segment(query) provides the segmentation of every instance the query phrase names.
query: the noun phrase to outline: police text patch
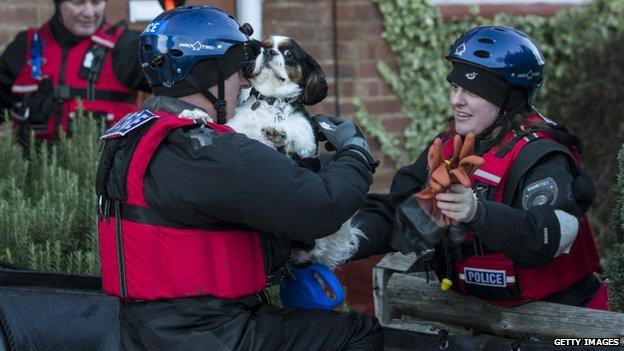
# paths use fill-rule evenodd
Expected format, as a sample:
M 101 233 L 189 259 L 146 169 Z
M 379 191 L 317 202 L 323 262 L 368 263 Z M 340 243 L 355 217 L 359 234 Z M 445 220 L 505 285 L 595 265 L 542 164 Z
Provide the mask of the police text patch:
M 473 284 L 486 286 L 501 287 L 507 287 L 507 276 L 505 270 L 495 270 L 476 268 L 468 267 L 464 267 L 464 277 L 465 283 L 469 284 Z
M 118 122 L 101 136 L 101 139 L 110 139 L 124 136 L 131 131 L 144 124 L 156 117 L 153 113 L 148 110 L 140 111 L 128 114 L 125 116 Z

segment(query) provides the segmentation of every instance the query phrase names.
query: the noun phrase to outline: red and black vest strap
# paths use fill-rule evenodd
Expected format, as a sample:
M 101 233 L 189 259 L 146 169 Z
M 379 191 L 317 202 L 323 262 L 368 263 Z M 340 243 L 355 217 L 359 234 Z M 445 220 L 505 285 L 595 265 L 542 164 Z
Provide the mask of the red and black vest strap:
M 121 203 L 121 218 L 132 222 L 179 229 L 200 229 L 212 231 L 217 231 L 226 230 L 230 231 L 234 230 L 247 231 L 255 231 L 251 227 L 241 224 L 228 223 L 226 222 L 206 224 L 196 225 L 187 225 L 177 222 L 171 221 L 163 217 L 151 208 L 147 207 L 132 206 L 127 204 Z

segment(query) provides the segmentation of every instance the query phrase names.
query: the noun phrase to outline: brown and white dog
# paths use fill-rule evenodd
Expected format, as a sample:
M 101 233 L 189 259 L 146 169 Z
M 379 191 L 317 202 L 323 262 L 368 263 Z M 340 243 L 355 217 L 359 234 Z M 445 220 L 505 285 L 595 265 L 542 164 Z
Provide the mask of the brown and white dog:
M 282 36 L 272 36 L 262 42 L 259 54 L 248 69 L 248 75 L 253 89 L 248 99 L 236 110 L 236 114 L 227 124 L 235 130 L 263 143 L 291 157 L 308 158 L 316 155 L 318 143 L 310 117 L 304 107 L 316 104 L 326 97 L 328 89 L 324 74 L 319 64 L 292 39 Z M 310 261 L 322 263 L 332 269 L 350 258 L 357 249 L 361 232 L 352 230 L 348 221 L 337 232 L 326 237 L 316 240 L 314 249 L 307 251 L 300 250 L 294 254 L 295 260 L 301 263 Z
M 288 155 L 296 155 L 302 158 L 307 158 L 316 155 L 317 141 L 309 116 L 304 107 L 316 104 L 327 96 L 327 86 L 322 69 L 317 62 L 304 51 L 295 41 L 283 36 L 272 36 L 262 42 L 259 55 L 248 69 L 248 76 L 253 88 L 249 98 L 236 110 L 236 114 L 227 124 L 240 133 L 244 134 Z

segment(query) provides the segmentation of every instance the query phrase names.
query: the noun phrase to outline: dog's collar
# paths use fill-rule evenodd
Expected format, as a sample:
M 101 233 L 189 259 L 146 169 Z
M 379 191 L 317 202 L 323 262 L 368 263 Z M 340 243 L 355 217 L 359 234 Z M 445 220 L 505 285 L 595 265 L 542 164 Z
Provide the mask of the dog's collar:
M 275 97 L 270 97 L 260 94 L 256 89 L 252 88 L 250 94 L 254 96 L 259 100 L 261 100 L 265 101 L 270 105 L 272 105 L 277 102 L 283 102 L 290 105 L 298 101 L 299 100 L 299 96 L 291 97 L 293 98 L 282 99 Z

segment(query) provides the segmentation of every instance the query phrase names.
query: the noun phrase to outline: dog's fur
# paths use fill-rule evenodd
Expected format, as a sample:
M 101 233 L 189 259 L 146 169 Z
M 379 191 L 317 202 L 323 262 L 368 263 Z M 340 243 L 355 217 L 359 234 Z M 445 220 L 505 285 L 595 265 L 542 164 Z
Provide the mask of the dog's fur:
M 260 53 L 249 68 L 249 79 L 255 92 L 236 110 L 236 114 L 227 124 L 237 132 L 242 133 L 292 157 L 308 158 L 316 155 L 318 144 L 310 118 L 303 105 L 313 105 L 323 100 L 327 94 L 327 85 L 321 66 L 293 40 L 282 36 L 272 36 L 262 42 Z M 310 261 L 322 263 L 332 269 L 350 258 L 357 249 L 361 234 L 351 229 L 348 221 L 336 233 L 316 240 L 314 249 L 307 251 L 300 250 L 294 254 L 295 260 L 301 263 Z

